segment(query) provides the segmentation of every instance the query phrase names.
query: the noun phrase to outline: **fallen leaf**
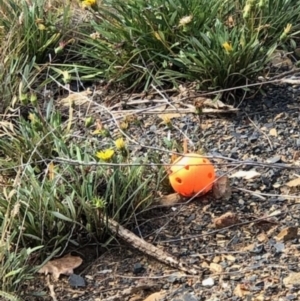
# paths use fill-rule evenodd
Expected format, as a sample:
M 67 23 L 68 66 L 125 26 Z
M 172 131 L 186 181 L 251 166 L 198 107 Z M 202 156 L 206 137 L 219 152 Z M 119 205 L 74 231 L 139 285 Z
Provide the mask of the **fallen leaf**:
M 227 201 L 230 199 L 232 192 L 229 179 L 227 176 L 223 176 L 219 178 L 218 178 L 216 182 L 214 183 L 212 191 L 214 198 L 219 199 L 223 198 L 223 199 Z
M 241 251 L 249 251 L 253 250 L 253 249 L 255 246 L 255 244 L 251 243 L 253 244 L 250 244 L 246 246 L 242 246 L 240 250 Z
M 157 202 L 162 206 L 172 206 L 179 203 L 183 201 L 183 197 L 177 193 L 171 193 L 173 194 L 166 195 L 162 195 L 162 196 L 158 198 Z
M 280 119 L 284 118 L 285 114 L 286 113 L 283 112 L 279 113 L 279 114 L 275 116 L 274 121 L 276 121 Z
M 166 113 L 164 114 L 158 114 L 158 117 L 162 119 L 163 122 L 167 121 L 165 120 L 170 120 L 174 118 L 180 118 L 181 116 L 181 114 L 177 113 Z
M 230 178 L 236 177 L 239 178 L 245 178 L 247 180 L 252 179 L 252 178 L 260 176 L 261 174 L 259 173 L 254 169 L 247 171 L 239 171 L 231 175 Z
M 81 106 L 89 104 L 91 102 L 91 98 L 89 97 L 92 93 L 93 92 L 89 89 L 86 90 L 81 92 L 79 92 L 73 93 L 64 98 L 63 98 L 59 100 L 58 101 L 59 104 L 64 107 L 75 106 Z
M 44 273 L 45 275 L 50 274 L 52 274 L 53 279 L 57 280 L 61 274 L 68 275 L 70 275 L 74 273 L 74 269 L 81 265 L 82 261 L 83 261 L 80 257 L 76 256 L 72 256 L 68 254 L 63 257 L 58 259 L 52 260 L 46 263 L 43 267 L 39 269 L 38 273 Z
M 297 178 L 286 183 L 285 185 L 289 187 L 295 187 L 300 186 L 300 177 Z
M 277 137 L 277 130 L 274 128 L 273 128 L 269 131 L 269 135 L 276 137 Z
M 300 158 L 300 151 L 295 151 L 293 155 L 293 161 L 298 161 Z
M 265 242 L 268 240 L 268 236 L 264 233 L 263 232 L 259 234 L 258 233 L 257 239 L 260 243 Z
M 155 293 L 154 293 L 149 296 L 145 299 L 142 301 L 159 301 L 163 300 L 163 299 L 165 295 L 165 294 L 161 292 L 157 292 Z
M 251 293 L 250 292 L 248 289 L 245 284 L 239 284 L 235 287 L 234 291 L 234 295 L 236 295 L 238 297 L 242 298 L 247 295 Z
M 213 262 L 211 263 L 210 264 L 209 268 L 212 273 L 222 273 L 223 271 L 223 267 L 219 264 Z
M 234 109 L 234 107 L 230 105 L 228 105 L 219 100 L 210 99 L 206 99 L 203 103 L 204 106 L 206 107 L 210 107 L 216 109 L 230 110 Z
M 287 227 L 280 231 L 280 233 L 274 238 L 278 241 L 282 241 L 285 242 L 289 240 L 292 240 L 298 237 L 298 227 Z
M 224 255 L 223 253 L 223 258 L 224 258 L 229 261 L 234 262 L 236 261 L 236 257 L 230 254 L 226 254 Z
M 238 217 L 237 217 L 236 213 L 231 212 L 227 212 L 219 217 L 215 218 L 213 222 L 214 222 L 214 226 L 218 229 L 219 229 L 231 226 L 238 223 L 239 221 Z
M 288 275 L 290 276 L 287 276 L 287 277 L 283 279 L 283 282 L 285 286 L 291 286 L 298 285 L 296 286 L 300 285 L 300 274 L 299 272 L 297 273 L 292 273 Z
M 55 166 L 53 162 L 54 161 L 51 161 L 48 166 L 48 176 L 50 181 L 54 180 L 55 176 Z

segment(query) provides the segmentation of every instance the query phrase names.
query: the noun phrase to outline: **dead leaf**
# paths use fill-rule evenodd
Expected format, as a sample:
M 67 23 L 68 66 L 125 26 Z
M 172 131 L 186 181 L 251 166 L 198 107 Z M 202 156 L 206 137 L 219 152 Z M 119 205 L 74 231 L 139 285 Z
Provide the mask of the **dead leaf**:
M 260 176 L 261 174 L 259 173 L 254 169 L 247 171 L 239 171 L 231 175 L 230 178 L 236 177 L 239 178 L 243 178 L 247 180 L 252 179 L 252 178 Z
M 282 113 L 277 114 L 274 119 L 274 121 L 276 121 L 285 117 L 285 112 L 280 112 Z
M 219 100 L 206 99 L 203 104 L 206 107 L 210 107 L 216 109 L 229 110 L 233 110 L 236 108 L 232 107 L 234 106 L 228 105 Z
M 55 166 L 53 162 L 54 161 L 51 161 L 48 166 L 48 176 L 50 181 L 53 180 L 54 180 L 55 176 Z
M 297 178 L 286 183 L 285 185 L 289 187 L 295 187 L 300 186 L 300 177 Z
M 157 292 L 155 293 L 154 293 L 149 296 L 145 299 L 142 301 L 159 301 L 163 300 L 163 299 L 165 295 L 165 294 L 161 292 Z
M 298 285 L 296 286 L 300 285 L 300 274 L 299 272 L 297 273 L 292 273 L 288 275 L 290 276 L 287 276 L 287 277 L 283 279 L 283 282 L 285 286 L 291 286 Z
M 91 100 L 89 96 L 93 93 L 92 92 L 90 89 L 87 89 L 87 90 L 70 94 L 66 97 L 59 100 L 58 99 L 58 104 L 59 104 L 64 107 L 75 106 L 82 106 L 86 105 L 91 102 Z
M 227 260 L 233 262 L 237 261 L 236 260 L 236 257 L 230 254 L 223 254 L 222 257 Z
M 274 128 L 273 128 L 269 131 L 269 135 L 276 137 L 277 137 L 277 130 Z
M 165 120 L 170 120 L 174 118 L 180 118 L 181 116 L 181 114 L 177 113 L 166 113 L 164 114 L 158 114 L 158 117 L 162 119 L 163 122 L 167 121 Z
M 264 233 L 263 232 L 259 234 L 258 233 L 257 239 L 260 243 L 265 242 L 268 240 L 268 236 Z
M 177 193 L 173 193 L 168 195 L 163 195 L 158 199 L 158 203 L 163 206 L 172 206 L 179 203 L 183 200 L 183 197 Z
M 289 240 L 292 240 L 298 237 L 298 227 L 287 227 L 280 231 L 280 233 L 274 238 L 278 241 L 282 241 L 285 242 Z
M 244 284 L 239 284 L 235 287 L 234 291 L 234 295 L 236 295 L 238 297 L 242 298 L 249 294 L 250 294 L 250 292 L 246 285 Z
M 227 212 L 219 217 L 215 218 L 213 222 L 214 222 L 214 226 L 218 229 L 219 229 L 231 226 L 238 223 L 239 221 L 238 217 L 237 217 L 236 213 L 231 212 Z
M 58 279 L 61 274 L 68 275 L 70 275 L 74 273 L 74 269 L 81 265 L 81 264 L 83 260 L 79 257 L 68 254 L 63 257 L 58 259 L 52 260 L 46 263 L 43 267 L 39 269 L 38 273 L 44 273 L 45 275 L 52 274 L 52 278 L 56 280 Z
M 229 179 L 227 176 L 222 176 L 214 183 L 212 191 L 213 193 L 214 198 L 219 199 L 223 198 L 223 199 L 227 201 L 230 199 L 232 192 Z
M 212 273 L 222 273 L 223 271 L 223 267 L 219 264 L 213 262 L 211 263 L 210 264 L 209 268 Z
M 246 246 L 242 246 L 240 249 L 240 251 L 245 251 L 245 252 L 253 250 L 255 246 L 256 245 L 252 243 Z
M 295 151 L 293 155 L 293 161 L 298 161 L 300 158 L 300 151 Z

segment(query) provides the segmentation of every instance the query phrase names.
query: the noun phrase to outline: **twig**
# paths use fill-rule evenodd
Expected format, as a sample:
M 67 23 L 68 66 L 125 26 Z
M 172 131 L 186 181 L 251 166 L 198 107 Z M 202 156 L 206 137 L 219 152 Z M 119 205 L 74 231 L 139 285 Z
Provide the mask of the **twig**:
M 107 221 L 103 221 L 104 223 L 107 222 L 107 225 L 111 232 L 119 237 L 133 247 L 146 254 L 170 266 L 180 270 L 186 273 L 195 275 L 199 274 L 200 270 L 195 266 L 187 268 L 184 267 L 181 262 L 180 262 L 171 255 L 166 252 L 147 242 L 137 236 L 130 231 L 126 229 L 114 220 L 108 218 Z

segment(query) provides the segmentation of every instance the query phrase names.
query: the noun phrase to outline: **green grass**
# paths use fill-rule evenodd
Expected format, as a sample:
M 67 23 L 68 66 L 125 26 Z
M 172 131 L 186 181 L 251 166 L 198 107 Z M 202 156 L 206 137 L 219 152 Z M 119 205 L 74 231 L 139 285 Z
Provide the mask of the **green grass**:
M 149 90 L 152 84 L 159 88 L 177 87 L 181 84 L 195 83 L 199 91 L 212 91 L 240 86 L 253 82 L 262 74 L 274 50 L 281 49 L 293 51 L 298 47 L 300 10 L 300 0 L 257 1 L 253 0 L 226 1 L 216 0 L 106 0 L 84 10 L 79 3 L 42 0 L 0 0 L 0 110 L 3 118 L 0 122 L 0 222 L 0 295 L 7 299 L 15 300 L 26 281 L 31 279 L 41 263 L 63 253 L 70 246 L 77 246 L 83 241 L 78 241 L 79 236 L 102 243 L 106 230 L 102 220 L 108 216 L 122 223 L 129 221 L 136 212 L 140 212 L 152 204 L 154 191 L 163 189 L 166 175 L 164 169 L 146 164 L 160 162 L 160 155 L 149 149 L 143 158 L 132 158 L 129 143 L 121 131 L 117 136 L 104 129 L 100 130 L 92 116 L 85 116 L 84 120 L 72 118 L 73 106 L 68 107 L 67 113 L 58 111 L 54 105 L 56 96 L 51 93 L 75 79 L 84 83 L 102 81 L 134 91 Z M 124 139 L 124 146 L 120 147 L 120 136 Z M 229 96 L 223 93 L 224 100 Z

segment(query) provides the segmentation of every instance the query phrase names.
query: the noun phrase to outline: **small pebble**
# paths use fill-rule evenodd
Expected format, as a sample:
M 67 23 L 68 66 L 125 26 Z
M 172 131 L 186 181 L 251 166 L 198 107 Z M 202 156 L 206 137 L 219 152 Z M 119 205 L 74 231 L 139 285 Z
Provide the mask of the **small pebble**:
M 212 286 L 216 283 L 214 283 L 214 279 L 212 278 L 206 278 L 208 279 L 204 279 L 202 282 L 202 285 L 205 286 Z
M 71 287 L 77 288 L 80 287 L 85 287 L 86 285 L 85 279 L 81 276 L 76 274 L 71 274 L 68 280 Z
M 144 271 L 145 270 L 142 264 L 140 263 L 135 263 L 133 268 L 133 272 L 134 274 L 138 274 Z

